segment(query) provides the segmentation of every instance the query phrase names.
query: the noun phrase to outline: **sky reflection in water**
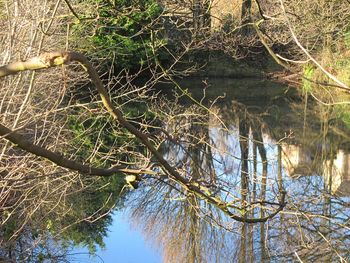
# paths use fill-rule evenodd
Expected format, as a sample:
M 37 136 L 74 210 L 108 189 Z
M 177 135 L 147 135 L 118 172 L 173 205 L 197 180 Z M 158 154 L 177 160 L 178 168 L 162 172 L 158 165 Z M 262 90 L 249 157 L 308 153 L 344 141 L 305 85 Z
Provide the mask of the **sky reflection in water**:
M 155 247 L 150 244 L 149 245 L 139 230 L 134 229 L 130 223 L 127 216 L 121 212 L 117 212 L 112 216 L 113 222 L 109 229 L 108 235 L 104 240 L 106 248 L 104 249 L 98 248 L 95 256 L 91 256 L 86 248 L 76 248 L 71 254 L 77 253 L 69 259 L 73 262 L 90 263 L 99 263 L 103 262 L 107 263 L 111 262 L 136 263 L 142 262 L 149 263 L 158 263 L 162 262 L 160 253 Z
M 207 102 L 226 92 L 226 97 L 217 104 L 219 114 L 228 127 L 229 132 L 208 113 L 206 126 L 196 126 L 192 120 L 185 124 L 183 130 L 207 137 L 213 147 L 209 151 L 206 145 L 198 143 L 193 147 L 185 143 L 181 146 L 166 142 L 163 151 L 169 160 L 184 166 L 188 160 L 185 154 L 197 155 L 199 169 L 204 173 L 210 174 L 213 167 L 217 182 L 226 182 L 225 186 L 234 196 L 241 197 L 242 174 L 247 174 L 249 190 L 245 198 L 252 200 L 265 200 L 274 201 L 278 195 L 279 188 L 283 187 L 288 193 L 288 204 L 284 211 L 264 224 L 249 225 L 233 222 L 203 202 L 197 204 L 204 209 L 200 211 L 191 209 L 191 204 L 176 196 L 166 186 L 155 183 L 146 184 L 128 198 L 131 214 L 145 234 L 159 244 L 165 261 L 178 259 L 182 262 L 273 262 L 303 260 L 307 262 L 338 261 L 345 261 L 349 259 L 349 208 L 348 204 L 350 191 L 348 140 L 330 131 L 329 119 L 325 119 L 319 113 L 325 110 L 314 104 L 305 113 L 303 102 L 299 100 L 288 101 L 285 96 L 286 88 L 267 82 L 259 82 L 248 80 L 208 80 L 210 86 L 206 92 Z M 106 241 L 106 251 L 98 251 L 98 255 L 105 257 L 105 262 L 113 262 L 122 255 L 142 256 L 142 261 L 128 261 L 122 257 L 119 262 L 160 262 L 160 255 L 153 250 L 146 250 L 139 232 L 125 230 L 118 215 L 111 226 L 112 231 Z M 199 81 L 181 83 L 185 88 L 189 88 L 196 98 L 201 98 L 203 84 Z M 247 159 L 246 168 L 242 168 L 242 145 L 239 135 L 245 137 L 247 145 L 246 152 Z M 257 206 L 250 211 L 250 216 L 268 213 Z M 214 223 L 207 218 L 205 213 L 214 213 L 218 221 Z M 189 163 L 187 169 L 191 174 L 195 168 Z M 217 229 L 220 225 L 230 230 Z M 182 103 L 187 104 L 189 100 L 183 99 Z M 202 219 L 196 218 L 199 212 Z

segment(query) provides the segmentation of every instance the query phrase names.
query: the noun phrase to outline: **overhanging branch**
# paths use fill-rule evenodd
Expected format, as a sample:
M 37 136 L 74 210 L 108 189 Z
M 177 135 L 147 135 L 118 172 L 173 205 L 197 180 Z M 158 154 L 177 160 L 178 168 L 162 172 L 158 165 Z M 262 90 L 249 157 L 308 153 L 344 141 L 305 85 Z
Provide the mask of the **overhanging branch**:
M 11 130 L 4 125 L 0 124 L 0 136 L 8 140 L 16 145 L 20 148 L 24 150 L 37 156 L 43 157 L 51 161 L 57 165 L 61 167 L 76 171 L 83 174 L 99 176 L 111 176 L 117 173 L 134 174 L 132 175 L 145 174 L 156 174 L 153 170 L 143 169 L 136 170 L 121 166 L 108 168 L 98 168 L 91 166 L 66 158 L 62 154 L 50 151 L 43 147 L 34 144 L 30 142 L 23 136 L 17 132 Z
M 240 216 L 231 211 L 231 207 L 219 197 L 213 197 L 203 191 L 200 186 L 196 185 L 188 179 L 184 177 L 172 166 L 168 162 L 149 140 L 147 135 L 140 131 L 128 121 L 124 117 L 122 112 L 113 105 L 109 97 L 108 93 L 94 67 L 88 59 L 82 54 L 75 52 L 61 52 L 57 51 L 43 54 L 37 57 L 32 58 L 24 62 L 16 62 L 0 67 L 0 78 L 6 76 L 18 73 L 18 72 L 28 70 L 37 70 L 57 66 L 75 61 L 81 63 L 88 73 L 96 88 L 102 100 L 104 106 L 115 119 L 131 133 L 141 141 L 154 156 L 167 174 L 185 189 L 202 199 L 215 206 L 232 219 L 240 222 L 251 223 L 265 222 L 279 213 L 286 206 L 285 197 L 286 193 L 282 192 L 280 198 L 278 208 L 266 217 L 256 218 L 248 218 L 245 216 Z M 34 144 L 30 143 L 20 135 L 1 125 L 0 128 L 0 135 L 12 142 L 18 145 L 22 149 L 50 160 L 60 166 L 77 171 L 89 174 L 104 175 L 111 175 L 117 172 L 133 174 L 156 174 L 152 171 L 148 170 L 131 170 L 118 167 L 106 169 L 87 166 L 65 158 L 61 155 L 50 151 Z

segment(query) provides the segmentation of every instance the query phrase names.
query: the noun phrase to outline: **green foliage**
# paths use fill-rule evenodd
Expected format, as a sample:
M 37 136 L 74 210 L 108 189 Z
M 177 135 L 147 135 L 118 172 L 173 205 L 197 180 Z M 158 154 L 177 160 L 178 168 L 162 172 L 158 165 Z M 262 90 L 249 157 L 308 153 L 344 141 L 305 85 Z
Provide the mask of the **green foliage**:
M 85 43 L 79 39 L 79 43 L 84 45 L 78 47 L 101 58 L 106 58 L 110 60 L 115 60 L 115 66 L 129 69 L 136 68 L 148 61 L 152 56 L 152 50 L 164 45 L 166 43 L 161 38 L 151 39 L 151 32 L 155 30 L 159 27 L 156 22 L 163 10 L 156 0 L 117 0 L 113 1 L 99 0 L 92 0 L 92 4 L 98 4 L 98 9 L 97 20 L 87 21 L 84 20 L 74 26 L 75 34 L 77 39 L 86 38 Z M 88 31 L 90 35 L 86 36 Z
M 96 246 L 104 247 L 103 239 L 107 234 L 108 228 L 112 222 L 112 217 L 109 211 L 114 209 L 115 206 L 119 208 L 123 206 L 123 202 L 124 198 L 120 194 L 124 183 L 121 177 L 114 176 L 116 177 L 104 178 L 98 178 L 88 187 L 81 191 L 72 194 L 67 197 L 67 201 L 70 205 L 71 209 L 62 216 L 53 221 L 48 220 L 50 227 L 49 231 L 52 233 L 60 233 L 60 238 L 67 246 L 71 244 L 78 246 L 84 246 L 88 248 L 91 254 L 96 252 Z M 63 233 L 61 229 L 65 229 Z
M 91 113 L 90 115 L 84 108 L 83 110 L 74 112 L 69 116 L 67 125 L 69 130 L 72 132 L 73 137 L 71 141 L 74 150 L 74 155 L 78 157 L 81 161 L 89 160 L 90 163 L 95 166 L 108 167 L 115 164 L 120 160 L 126 158 L 125 151 L 120 151 L 120 149 L 124 147 L 133 148 L 136 142 L 134 136 L 131 136 L 129 132 L 125 128 L 117 127 L 115 120 L 109 115 L 98 115 Z M 91 112 L 93 112 L 97 109 L 91 108 Z M 90 158 L 93 154 L 94 158 Z
M 334 107 L 334 111 L 336 114 L 336 119 L 340 120 L 346 128 L 350 130 L 350 110 L 348 105 L 344 104 L 339 104 L 341 105 L 335 105 Z
M 312 83 L 308 80 L 312 80 L 314 76 L 315 71 L 314 67 L 309 64 L 306 64 L 303 69 L 303 74 L 305 78 L 303 78 L 303 92 L 306 93 L 311 91 L 312 89 Z
M 48 238 L 49 239 L 59 237 L 60 244 L 65 250 L 72 245 L 87 247 L 91 253 L 95 253 L 97 246 L 104 248 L 104 242 L 103 240 L 106 236 L 110 225 L 112 222 L 112 215 L 109 211 L 114 211 L 123 207 L 126 193 L 126 191 L 121 192 L 125 183 L 123 177 L 115 176 L 106 178 L 98 177 L 82 177 L 80 183 L 79 181 L 72 184 L 62 200 L 53 207 L 51 204 L 59 200 L 52 200 L 47 206 L 43 205 L 31 215 L 30 221 L 28 221 L 24 230 L 17 233 L 24 216 L 18 213 L 11 214 L 11 216 L 2 227 L 0 232 L 4 245 L 17 231 L 16 239 L 25 241 L 32 246 L 37 238 L 42 239 Z M 47 262 L 50 257 L 44 249 L 41 253 L 31 256 L 35 259 L 27 262 Z M 8 212 L 4 211 L 4 216 L 10 216 Z M 67 184 L 72 183 L 69 178 Z M 37 249 L 41 250 L 41 245 Z
M 346 47 L 350 49 L 350 30 L 344 33 L 344 40 Z
M 103 166 L 107 167 L 116 164 L 120 159 L 134 161 L 131 156 L 127 156 L 127 154 L 124 150 L 120 151 L 119 149 L 126 149 L 133 151 L 141 152 L 145 150 L 144 147 L 139 145 L 139 143 L 134 136 L 129 133 L 125 128 L 117 127 L 115 120 L 108 115 L 101 115 L 89 114 L 84 108 L 83 110 L 74 112 L 69 116 L 67 125 L 73 136 L 71 141 L 74 155 L 79 157 L 82 162 L 88 160 L 92 165 L 99 166 Z M 154 114 L 148 110 L 145 104 L 139 103 L 133 103 L 127 106 L 124 106 L 124 110 L 126 117 L 133 121 L 140 122 L 156 122 Z M 96 109 L 91 108 L 89 112 L 94 112 Z M 92 153 L 95 153 L 93 160 L 91 157 Z
M 59 232 L 67 247 L 71 244 L 78 246 L 86 246 L 92 254 L 96 252 L 96 246 L 104 247 L 103 239 L 107 234 L 108 227 L 112 222 L 112 218 L 109 212 L 117 203 L 117 207 L 122 207 L 125 193 L 121 197 L 120 195 L 125 183 L 124 177 L 116 175 L 108 178 L 93 178 L 84 180 L 92 180 L 85 183 L 89 186 L 81 191 L 72 192 L 66 199 L 67 204 L 71 205 L 68 213 L 61 213 L 65 215 L 57 220 L 53 220 L 49 217 L 43 227 L 50 232 L 54 234 Z M 67 125 L 72 134 L 72 138 L 71 142 L 76 156 L 83 161 L 89 160 L 90 163 L 96 166 L 102 166 L 107 167 L 113 165 L 117 161 L 126 157 L 124 151 L 118 151 L 119 148 L 124 148 L 133 149 L 137 147 L 137 141 L 134 136 L 131 136 L 127 130 L 118 126 L 115 121 L 108 115 L 95 114 L 96 108 L 92 107 L 87 110 L 86 109 L 73 111 L 69 117 Z M 143 105 L 133 105 L 129 109 L 126 105 L 124 110 L 127 114 L 129 118 L 139 118 L 141 114 L 145 118 L 151 118 L 151 115 Z M 71 226 L 62 233 L 60 231 L 67 226 Z M 93 159 L 91 159 L 92 153 L 95 153 Z M 95 221 L 94 219 L 102 217 Z
M 8 220 L 4 225 L 3 223 L 2 228 L 1 233 L 3 237 L 3 240 L 6 241 L 10 239 L 11 237 L 15 232 L 18 228 L 18 225 L 16 221 L 14 220 Z M 6 210 L 4 213 L 4 216 L 9 216 L 8 212 Z
M 72 132 L 74 136 L 72 143 L 78 150 L 76 154 L 83 160 L 87 159 L 92 152 L 97 150 L 101 154 L 105 154 L 109 152 L 111 147 L 116 147 L 118 144 L 117 140 L 124 140 L 118 136 L 115 136 L 115 131 L 113 128 L 112 121 L 110 117 L 100 116 L 92 116 L 83 120 L 82 120 L 76 115 L 69 115 L 68 127 Z M 96 159 L 94 161 L 93 165 L 102 165 L 102 160 Z M 96 145 L 100 146 L 96 150 Z

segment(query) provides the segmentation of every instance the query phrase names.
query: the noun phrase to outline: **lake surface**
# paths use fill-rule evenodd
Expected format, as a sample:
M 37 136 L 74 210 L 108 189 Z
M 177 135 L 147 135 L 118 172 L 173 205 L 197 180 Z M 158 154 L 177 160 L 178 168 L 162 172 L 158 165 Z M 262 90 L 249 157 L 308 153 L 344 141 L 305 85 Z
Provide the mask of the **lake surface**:
M 108 233 L 104 240 L 105 248 L 99 247 L 94 255 L 90 255 L 88 249 L 83 247 L 76 248 L 70 252 L 69 258 L 70 262 L 89 262 L 93 263 L 108 262 L 117 262 L 134 263 L 141 262 L 158 263 L 162 262 L 160 252 L 155 246 L 148 244 L 141 232 L 131 225 L 127 216 L 120 212 L 117 212 L 112 216 L 113 220 L 112 224 L 108 228 Z
M 163 151 L 168 160 L 180 165 L 186 165 L 191 176 L 206 176 L 229 189 L 231 202 L 240 202 L 243 177 L 246 181 L 247 193 L 242 196 L 251 202 L 264 200 L 275 203 L 281 189 L 287 192 L 287 205 L 283 211 L 265 223 L 249 224 L 234 222 L 204 202 L 192 197 L 185 198 L 163 183 L 154 181 L 146 183 L 129 196 L 127 204 L 129 217 L 133 222 L 131 226 L 142 234 L 153 247 L 145 246 L 154 252 L 140 252 L 143 256 L 142 262 L 160 262 L 160 254 L 164 262 L 279 262 L 283 261 L 304 262 L 344 262 L 349 260 L 350 223 L 349 212 L 350 180 L 349 162 L 350 158 L 348 133 L 343 122 L 335 120 L 331 109 L 317 104 L 311 101 L 307 103 L 296 96 L 296 92 L 271 82 L 246 79 L 241 80 L 223 79 L 203 80 L 179 81 L 182 88 L 187 89 L 196 100 L 208 105 L 217 101 L 206 116 L 192 116 L 173 122 L 165 123 L 167 130 L 193 135 L 183 137 L 182 143 L 164 142 Z M 254 217 L 268 214 L 274 207 L 261 208 L 257 205 L 250 209 L 249 215 Z M 128 240 L 135 232 L 131 230 L 117 237 L 112 233 L 109 240 Z M 116 249 L 117 243 L 108 242 L 106 251 L 115 251 L 115 258 L 123 255 Z M 188 108 L 194 101 L 185 96 L 180 96 L 179 102 Z M 176 89 L 171 84 L 162 86 L 162 90 L 169 95 Z M 138 251 L 130 261 L 119 260 L 121 262 L 138 262 Z M 210 147 L 202 141 L 210 142 Z M 218 121 L 217 115 L 222 121 Z
M 183 90 L 178 89 L 172 84 L 161 84 L 154 89 L 171 100 L 163 105 L 173 115 L 162 122 L 162 128 L 175 137 L 165 136 L 158 147 L 169 162 L 194 182 L 202 185 L 212 198 L 219 198 L 230 204 L 231 212 L 242 218 L 264 218 L 274 213 L 283 199 L 286 203 L 282 211 L 265 222 L 251 223 L 238 222 L 230 218 L 221 210 L 190 192 L 180 188 L 178 183 L 167 177 L 149 178 L 141 182 L 137 189 L 130 191 L 118 201 L 117 210 L 110 214 L 106 208 L 105 216 L 73 229 L 68 239 L 72 238 L 76 241 L 59 243 L 64 252 L 62 258 L 56 257 L 54 262 L 348 262 L 350 258 L 350 143 L 348 115 L 337 108 L 322 105 L 298 95 L 295 90 L 267 81 L 247 79 L 193 79 L 178 81 Z M 95 190 L 93 197 L 97 194 L 108 200 L 118 197 L 118 193 Z M 88 250 L 95 252 L 93 257 L 88 254 Z M 183 94 L 191 93 L 191 98 Z M 73 246 L 78 243 L 85 246 Z

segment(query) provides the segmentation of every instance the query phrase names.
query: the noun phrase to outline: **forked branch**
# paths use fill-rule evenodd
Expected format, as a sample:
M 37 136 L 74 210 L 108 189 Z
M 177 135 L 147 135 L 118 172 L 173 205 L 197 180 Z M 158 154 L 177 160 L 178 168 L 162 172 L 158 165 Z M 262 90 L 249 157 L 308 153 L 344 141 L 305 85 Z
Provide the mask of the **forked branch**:
M 88 59 L 82 54 L 75 52 L 49 52 L 37 57 L 32 58 L 24 62 L 16 62 L 0 67 L 0 78 L 8 75 L 15 74 L 21 71 L 28 70 L 39 70 L 64 64 L 68 64 L 75 61 L 81 63 L 87 71 L 97 90 L 102 100 L 104 106 L 114 118 L 132 134 L 140 140 L 154 156 L 162 167 L 164 172 L 189 192 L 210 203 L 219 209 L 228 216 L 234 220 L 247 223 L 253 223 L 264 222 L 278 214 L 286 206 L 285 197 L 286 193 L 282 191 L 279 201 L 278 206 L 275 211 L 265 217 L 257 218 L 248 218 L 244 216 L 240 216 L 233 212 L 229 204 L 224 201 L 219 197 L 213 197 L 188 179 L 182 176 L 163 156 L 156 148 L 148 138 L 147 134 L 140 131 L 128 121 L 124 117 L 122 112 L 114 106 L 109 97 L 108 93 L 94 67 Z M 111 175 L 116 172 L 122 172 L 132 174 L 139 174 L 143 173 L 154 174 L 154 172 L 147 170 L 130 170 L 119 167 L 106 169 L 100 168 L 95 168 L 78 163 L 67 159 L 60 155 L 28 142 L 23 137 L 2 125 L 0 127 L 0 134 L 6 139 L 17 145 L 22 149 L 50 160 L 60 166 L 89 174 L 104 175 Z

